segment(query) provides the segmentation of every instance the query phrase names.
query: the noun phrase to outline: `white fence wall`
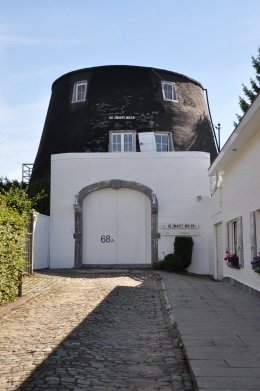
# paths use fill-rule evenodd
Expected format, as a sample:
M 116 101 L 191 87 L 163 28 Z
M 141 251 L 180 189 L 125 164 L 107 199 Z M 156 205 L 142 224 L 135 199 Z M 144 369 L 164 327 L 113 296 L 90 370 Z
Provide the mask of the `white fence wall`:
M 32 269 L 35 270 L 47 268 L 49 267 L 49 225 L 50 217 L 42 214 L 34 213 L 33 240 L 33 262 Z

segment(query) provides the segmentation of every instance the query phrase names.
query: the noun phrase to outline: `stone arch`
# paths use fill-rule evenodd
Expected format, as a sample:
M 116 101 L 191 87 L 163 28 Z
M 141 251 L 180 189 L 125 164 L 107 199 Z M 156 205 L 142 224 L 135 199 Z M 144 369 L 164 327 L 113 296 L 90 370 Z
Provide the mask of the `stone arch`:
M 74 237 L 75 241 L 74 262 L 74 268 L 82 268 L 82 257 L 83 235 L 83 219 L 82 215 L 83 203 L 84 199 L 91 193 L 95 191 L 103 189 L 110 188 L 117 190 L 121 188 L 127 188 L 138 191 L 146 195 L 149 199 L 151 203 L 151 260 L 153 265 L 158 259 L 158 240 L 160 236 L 158 233 L 158 203 L 156 195 L 150 188 L 142 184 L 132 181 L 128 181 L 116 179 L 111 180 L 98 182 L 87 186 L 81 189 L 75 197 L 75 202 L 73 206 L 75 213 L 75 230 Z

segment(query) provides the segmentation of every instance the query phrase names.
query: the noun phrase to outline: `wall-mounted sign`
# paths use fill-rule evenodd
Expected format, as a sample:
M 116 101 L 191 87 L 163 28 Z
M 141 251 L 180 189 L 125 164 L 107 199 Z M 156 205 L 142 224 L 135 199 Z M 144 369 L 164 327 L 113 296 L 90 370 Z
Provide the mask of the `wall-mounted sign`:
M 193 230 L 195 229 L 190 230 L 186 230 L 170 229 L 172 230 L 168 230 L 162 231 L 162 236 L 199 236 L 199 230 Z
M 131 120 L 136 119 L 136 117 L 132 115 L 109 115 L 109 119 L 112 120 Z
M 160 223 L 160 228 L 165 229 L 195 229 L 199 228 L 199 226 L 198 224 L 190 223 L 162 223 L 161 225 Z
M 199 226 L 198 224 L 190 223 L 163 223 L 159 225 L 162 230 L 162 235 L 165 236 L 198 236 L 199 234 L 199 229 L 198 231 Z

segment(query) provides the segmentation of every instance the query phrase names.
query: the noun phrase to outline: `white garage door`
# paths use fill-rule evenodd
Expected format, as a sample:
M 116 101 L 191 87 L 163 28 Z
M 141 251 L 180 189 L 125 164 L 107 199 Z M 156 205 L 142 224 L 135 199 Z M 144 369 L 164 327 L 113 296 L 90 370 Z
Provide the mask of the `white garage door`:
M 87 196 L 83 203 L 83 264 L 95 265 L 146 264 L 151 264 L 151 209 L 150 200 L 143 193 L 129 189 L 103 189 L 94 192 Z

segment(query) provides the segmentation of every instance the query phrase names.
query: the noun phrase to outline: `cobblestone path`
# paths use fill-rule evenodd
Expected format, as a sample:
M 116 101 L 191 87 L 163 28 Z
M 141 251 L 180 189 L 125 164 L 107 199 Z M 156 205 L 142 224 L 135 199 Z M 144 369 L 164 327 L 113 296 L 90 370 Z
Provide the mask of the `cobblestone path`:
M 158 276 L 149 271 L 130 273 L 95 273 L 75 271 L 51 271 L 48 276 L 40 275 L 35 290 L 31 287 L 31 292 L 36 291 L 35 297 L 3 317 L 0 321 L 0 391 L 23 391 L 27 390 L 56 391 L 72 390 L 77 391 L 102 391 L 119 390 L 166 391 L 192 390 L 191 381 L 175 330 L 169 325 Z M 42 288 L 42 294 L 38 293 Z

